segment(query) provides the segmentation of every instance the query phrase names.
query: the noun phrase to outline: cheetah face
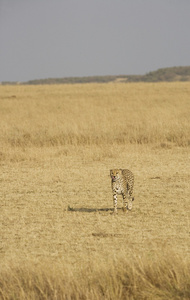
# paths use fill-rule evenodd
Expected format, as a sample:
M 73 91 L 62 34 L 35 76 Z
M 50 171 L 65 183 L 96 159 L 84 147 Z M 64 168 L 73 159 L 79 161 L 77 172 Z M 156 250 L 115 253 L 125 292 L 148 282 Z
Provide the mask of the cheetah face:
M 114 170 L 110 170 L 110 174 L 112 181 L 113 182 L 117 181 L 120 177 L 122 173 L 123 172 L 119 169 L 112 169 Z

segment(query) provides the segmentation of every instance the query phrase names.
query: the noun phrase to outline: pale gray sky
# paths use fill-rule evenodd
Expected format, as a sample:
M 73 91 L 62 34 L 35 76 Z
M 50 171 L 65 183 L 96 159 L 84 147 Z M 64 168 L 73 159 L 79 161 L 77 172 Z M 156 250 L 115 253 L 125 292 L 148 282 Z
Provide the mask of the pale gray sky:
M 190 0 L 0 0 L 0 81 L 26 81 L 34 79 L 61 77 L 99 75 L 144 74 L 155 69 L 166 67 L 190 65 Z

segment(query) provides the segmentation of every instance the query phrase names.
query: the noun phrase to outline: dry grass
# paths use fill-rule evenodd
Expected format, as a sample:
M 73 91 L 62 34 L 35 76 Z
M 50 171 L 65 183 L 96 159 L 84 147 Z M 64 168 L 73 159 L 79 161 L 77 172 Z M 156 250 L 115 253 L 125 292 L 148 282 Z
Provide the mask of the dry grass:
M 164 299 L 190 299 L 190 293 L 190 249 L 189 203 L 190 193 L 189 185 L 190 103 L 189 99 L 190 89 L 189 83 L 121 84 L 100 84 L 44 86 L 0 86 L 0 124 L 1 128 L 0 143 L 1 188 L 0 193 L 1 218 L 0 235 L 0 299 Z M 120 209 L 117 216 L 112 216 L 112 198 L 110 184 L 109 169 L 116 167 L 129 168 L 135 173 L 135 198 L 133 211 L 125 214 Z
M 181 146 L 186 146 L 190 144 L 189 132 L 190 128 L 189 119 L 189 112 L 190 108 L 189 97 L 190 88 L 187 83 L 141 84 L 109 84 L 105 85 L 91 84 L 86 85 L 42 86 L 35 86 L 1 87 L 1 128 L 2 132 L 1 137 L 1 143 L 5 143 L 11 146 L 20 146 L 24 147 L 28 146 L 73 145 L 102 145 L 115 143 L 119 144 L 172 143 Z
M 50 266 L 49 262 L 37 265 L 28 264 L 10 267 L 1 272 L 0 293 L 3 299 L 28 299 L 32 300 L 41 299 L 97 299 L 95 300 L 104 299 L 179 299 L 190 299 L 190 266 L 188 262 L 170 251 L 166 256 L 160 255 L 148 259 L 145 257 L 136 258 L 132 257 L 130 261 L 120 255 L 120 259 L 109 261 L 109 265 L 105 266 L 101 261 L 101 266 L 94 266 L 87 269 L 86 265 L 80 273 L 74 273 L 62 263 L 58 263 Z

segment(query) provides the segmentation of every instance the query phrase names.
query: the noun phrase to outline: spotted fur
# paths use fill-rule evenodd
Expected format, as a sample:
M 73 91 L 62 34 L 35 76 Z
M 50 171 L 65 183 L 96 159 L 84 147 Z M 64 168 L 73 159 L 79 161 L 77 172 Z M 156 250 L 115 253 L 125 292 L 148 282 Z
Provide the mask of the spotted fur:
M 130 210 L 132 209 L 132 201 L 135 199 L 132 197 L 133 191 L 134 181 L 134 177 L 133 173 L 129 170 L 125 169 L 112 169 L 114 170 L 110 170 L 111 181 L 111 185 L 113 194 L 113 204 L 115 214 L 117 211 L 117 195 L 122 195 L 123 199 L 123 210 L 126 211 L 127 209 Z

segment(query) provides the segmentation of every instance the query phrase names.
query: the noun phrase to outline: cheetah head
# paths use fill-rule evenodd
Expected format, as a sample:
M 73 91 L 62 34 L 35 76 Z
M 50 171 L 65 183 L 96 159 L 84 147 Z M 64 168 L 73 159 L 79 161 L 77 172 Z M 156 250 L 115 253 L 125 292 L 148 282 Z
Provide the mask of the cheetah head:
M 122 173 L 122 170 L 120 169 L 112 169 L 114 170 L 110 170 L 110 175 L 113 182 L 118 180 L 120 177 Z

